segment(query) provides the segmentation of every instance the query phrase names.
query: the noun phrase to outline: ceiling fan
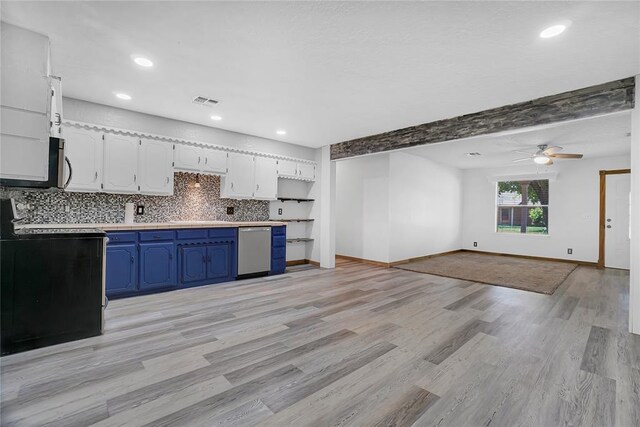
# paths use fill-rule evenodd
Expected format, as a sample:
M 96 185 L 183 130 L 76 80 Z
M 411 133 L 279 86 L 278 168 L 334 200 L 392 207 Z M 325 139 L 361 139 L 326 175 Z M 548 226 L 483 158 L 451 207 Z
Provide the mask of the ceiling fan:
M 513 162 L 518 162 L 532 160 L 537 164 L 545 165 L 549 165 L 553 164 L 553 159 L 581 159 L 584 154 L 580 154 L 558 153 L 564 148 L 557 146 L 550 146 L 543 144 L 538 146 L 538 151 L 532 154 L 524 151 L 515 151 L 519 153 L 528 154 L 528 157 L 513 160 Z

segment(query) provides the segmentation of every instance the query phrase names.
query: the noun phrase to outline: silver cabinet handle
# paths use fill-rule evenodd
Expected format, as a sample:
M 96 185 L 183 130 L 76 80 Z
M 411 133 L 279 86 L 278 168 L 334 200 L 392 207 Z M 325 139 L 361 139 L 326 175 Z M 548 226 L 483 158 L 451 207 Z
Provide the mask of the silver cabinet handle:
M 231 186 L 232 191 L 234 187 L 234 183 L 232 181 Z
M 260 190 L 259 189 L 259 184 L 257 184 L 256 187 L 256 191 Z
M 208 157 L 205 157 L 205 166 L 208 162 Z
M 98 172 L 96 171 L 95 170 L 94 178 L 94 182 L 97 180 L 98 176 Z
M 198 159 L 198 163 L 199 165 L 201 161 L 201 157 L 199 155 Z
M 134 183 L 137 182 L 137 176 L 135 173 L 133 177 L 134 179 Z
M 167 184 L 169 184 L 170 180 L 170 177 L 167 177 L 167 182 L 166 180 Z

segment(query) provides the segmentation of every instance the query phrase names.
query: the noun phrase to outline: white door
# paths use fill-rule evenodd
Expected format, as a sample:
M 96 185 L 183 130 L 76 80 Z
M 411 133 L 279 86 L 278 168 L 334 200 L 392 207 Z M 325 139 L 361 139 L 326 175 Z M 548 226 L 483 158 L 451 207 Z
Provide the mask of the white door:
M 315 180 L 315 165 L 306 163 L 298 163 L 297 167 L 298 167 L 299 178 L 306 180 L 313 181 Z
M 270 200 L 277 200 L 278 171 L 277 170 L 277 160 L 265 157 L 255 156 L 255 182 L 254 199 Z
M 139 189 L 138 186 L 138 153 L 139 139 L 135 137 L 105 134 L 104 145 L 104 171 L 103 188 L 105 192 L 118 193 L 137 193 Z
M 605 267 L 625 269 L 630 269 L 630 174 L 606 175 L 605 230 Z
M 202 167 L 202 171 L 212 173 L 226 173 L 227 169 L 227 152 L 215 149 L 205 148 L 202 149 L 204 160 Z
M 173 195 L 173 145 L 169 143 L 155 140 L 145 140 L 144 138 L 141 142 L 139 156 L 139 180 L 140 192 L 144 194 L 161 195 Z
M 283 160 L 278 160 L 278 176 L 282 177 L 295 178 L 298 176 L 297 162 L 293 161 Z
M 254 175 L 255 169 L 254 156 L 245 154 L 233 153 L 229 153 L 228 162 L 228 171 L 225 180 L 225 189 L 223 197 L 234 198 L 252 198 L 254 194 Z
M 202 168 L 203 159 L 201 147 L 179 144 L 175 144 L 174 161 L 174 166 L 175 170 L 188 171 L 200 171 Z
M 72 169 L 72 177 L 67 190 L 72 191 L 97 192 L 100 191 L 103 177 L 103 133 L 92 130 L 68 128 L 64 130 L 65 138 L 65 154 L 69 159 Z M 69 175 L 68 166 L 65 162 L 65 181 Z

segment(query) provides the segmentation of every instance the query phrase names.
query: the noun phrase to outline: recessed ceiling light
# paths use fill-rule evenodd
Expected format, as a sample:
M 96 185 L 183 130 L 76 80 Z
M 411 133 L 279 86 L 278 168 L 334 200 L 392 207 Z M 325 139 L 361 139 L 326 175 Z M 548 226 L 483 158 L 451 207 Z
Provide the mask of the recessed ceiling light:
M 559 35 L 565 31 L 568 25 L 564 24 L 556 24 L 545 29 L 541 32 L 539 36 L 542 38 L 551 38 Z
M 286 135 L 287 131 L 286 133 L 286 130 L 280 129 L 275 132 L 279 135 Z
M 219 121 L 222 120 L 222 117 L 217 115 L 212 115 L 210 118 L 215 121 Z
M 120 99 L 125 100 L 130 100 L 133 98 L 129 95 L 124 93 L 116 93 L 115 96 Z
M 470 152 L 465 154 L 470 157 L 480 156 L 482 154 L 478 152 Z
M 139 56 L 137 56 L 133 58 L 133 59 L 135 63 L 143 67 L 151 67 L 153 66 L 153 62 L 147 58 Z

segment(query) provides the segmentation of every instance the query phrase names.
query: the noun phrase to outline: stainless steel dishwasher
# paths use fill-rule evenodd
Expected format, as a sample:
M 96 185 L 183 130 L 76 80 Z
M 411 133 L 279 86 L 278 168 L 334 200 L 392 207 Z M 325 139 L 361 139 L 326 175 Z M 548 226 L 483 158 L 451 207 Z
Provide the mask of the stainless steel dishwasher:
M 271 227 L 240 227 L 238 234 L 238 278 L 263 275 L 269 273 L 271 261 Z

